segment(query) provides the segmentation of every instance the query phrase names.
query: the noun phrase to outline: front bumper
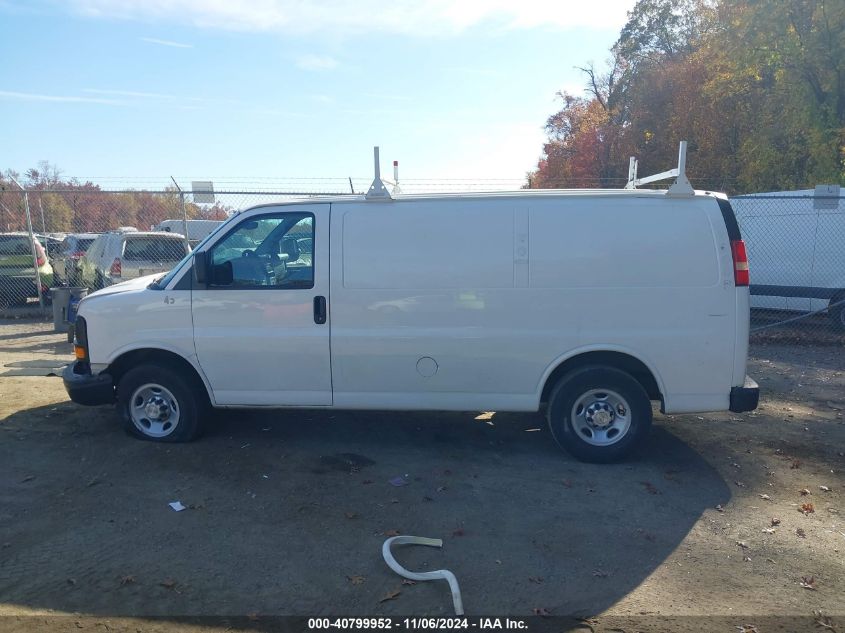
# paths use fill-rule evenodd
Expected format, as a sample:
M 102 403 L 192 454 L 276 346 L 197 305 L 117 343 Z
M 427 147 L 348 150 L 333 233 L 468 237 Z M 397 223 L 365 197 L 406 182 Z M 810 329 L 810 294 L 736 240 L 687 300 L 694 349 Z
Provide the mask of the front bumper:
M 79 404 L 91 406 L 114 403 L 115 399 L 115 392 L 112 377 L 107 374 L 92 375 L 88 364 L 76 361 L 64 369 L 62 376 L 65 388 L 72 401 Z
M 736 413 L 751 411 L 757 408 L 759 401 L 759 387 L 757 383 L 747 375 L 742 387 L 735 386 L 731 388 L 729 410 Z

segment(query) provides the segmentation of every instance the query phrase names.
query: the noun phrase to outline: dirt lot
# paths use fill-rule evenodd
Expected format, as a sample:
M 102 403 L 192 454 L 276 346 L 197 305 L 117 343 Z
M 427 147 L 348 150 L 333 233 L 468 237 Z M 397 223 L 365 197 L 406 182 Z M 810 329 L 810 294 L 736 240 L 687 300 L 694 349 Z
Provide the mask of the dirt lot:
M 303 411 L 219 414 L 206 437 L 190 445 L 161 446 L 128 438 L 118 426 L 112 408 L 85 409 L 68 402 L 59 378 L 43 376 L 69 359 L 69 346 L 46 325 L 0 320 L 0 615 L 77 613 L 102 618 L 196 615 L 250 615 L 250 623 L 273 614 L 452 614 L 451 600 L 445 582 L 405 584 L 383 564 L 380 545 L 392 531 L 444 539 L 444 549 L 408 548 L 397 558 L 410 569 L 450 569 L 458 576 L 468 614 L 531 615 L 535 609 L 607 619 L 614 617 L 723 615 L 725 632 L 770 616 L 809 616 L 821 610 L 841 632 L 845 626 L 845 357 L 840 346 L 757 345 L 749 368 L 765 392 L 759 410 L 747 415 L 658 416 L 649 445 L 635 459 L 620 465 L 600 466 L 577 463 L 555 447 L 540 415 L 429 414 Z M 681 617 L 679 628 L 704 628 L 699 620 Z M 33 619 L 3 618 L 23 631 Z M 177 499 L 189 508 L 175 513 L 167 504 Z M 401 475 L 408 484 L 397 488 L 387 481 Z

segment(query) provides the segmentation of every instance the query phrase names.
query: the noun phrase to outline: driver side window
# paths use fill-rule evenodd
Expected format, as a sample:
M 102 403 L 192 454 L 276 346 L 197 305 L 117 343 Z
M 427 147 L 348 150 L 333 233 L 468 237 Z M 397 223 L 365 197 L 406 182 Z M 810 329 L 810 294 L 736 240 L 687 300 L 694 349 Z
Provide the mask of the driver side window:
M 278 213 L 245 220 L 210 250 L 209 257 L 209 286 L 219 288 L 252 289 L 313 288 L 313 264 L 310 253 L 306 254 L 297 246 L 307 240 L 312 244 L 314 236 L 314 215 L 303 213 Z

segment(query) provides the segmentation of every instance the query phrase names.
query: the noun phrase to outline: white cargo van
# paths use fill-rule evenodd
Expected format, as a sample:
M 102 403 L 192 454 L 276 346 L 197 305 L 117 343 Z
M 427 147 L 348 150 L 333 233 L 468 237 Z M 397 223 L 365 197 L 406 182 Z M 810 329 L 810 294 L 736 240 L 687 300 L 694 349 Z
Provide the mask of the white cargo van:
M 672 195 L 664 191 L 579 190 L 398 197 L 353 196 L 258 206 L 232 217 L 169 273 L 108 287 L 81 300 L 77 321 L 75 362 L 63 375 L 72 400 L 89 405 L 115 402 L 128 431 L 142 438 L 167 442 L 191 440 L 201 429 L 208 407 L 318 407 L 344 409 L 546 411 L 555 440 L 577 457 L 589 461 L 619 460 L 648 434 L 654 400 L 666 414 L 756 408 L 759 389 L 746 375 L 749 316 L 748 269 L 738 227 L 727 199 L 711 194 Z
M 751 308 L 757 308 L 806 312 L 827 310 L 832 326 L 845 331 L 845 249 L 841 246 L 845 233 L 845 202 L 838 185 L 818 185 L 815 190 L 785 191 L 743 195 L 731 200 L 746 243 L 750 262 L 754 269 L 754 283 L 751 287 Z

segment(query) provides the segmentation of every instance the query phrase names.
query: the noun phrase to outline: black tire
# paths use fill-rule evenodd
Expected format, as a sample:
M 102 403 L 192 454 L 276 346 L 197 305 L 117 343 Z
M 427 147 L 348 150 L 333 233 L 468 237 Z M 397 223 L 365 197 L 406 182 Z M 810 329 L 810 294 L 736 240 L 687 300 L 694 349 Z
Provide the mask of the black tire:
M 574 370 L 562 377 L 552 391 L 548 402 L 547 415 L 550 430 L 557 444 L 580 461 L 595 463 L 607 463 L 619 461 L 629 455 L 648 435 L 652 421 L 651 403 L 642 385 L 628 373 L 611 367 L 601 366 L 586 366 Z M 588 397 L 586 401 L 594 401 L 593 405 L 582 410 L 587 416 L 593 406 L 606 410 L 613 416 L 609 431 L 597 430 L 597 438 L 599 432 L 605 432 L 609 437 L 606 445 L 596 445 L 586 438 L 598 427 L 591 427 L 586 417 L 573 424 L 572 419 L 577 403 L 592 392 L 599 392 L 594 396 Z M 627 412 L 620 417 L 607 402 L 613 403 L 616 395 L 622 398 L 621 411 Z M 629 421 L 624 431 L 614 428 L 615 422 L 625 419 Z M 615 396 L 601 398 L 603 391 L 612 392 Z
M 845 294 L 840 294 L 831 299 L 830 304 L 835 306 L 829 309 L 828 312 L 831 324 L 834 328 L 840 332 L 845 332 Z
M 134 437 L 150 441 L 171 443 L 192 441 L 201 433 L 203 420 L 207 417 L 209 407 L 204 386 L 195 384 L 194 380 L 187 379 L 168 366 L 156 364 L 146 364 L 131 369 L 120 379 L 117 389 L 117 408 L 126 431 Z M 142 405 L 145 401 L 142 395 L 136 394 L 139 389 L 148 385 L 155 385 L 159 389 L 152 388 L 151 392 L 161 399 L 169 414 L 165 420 L 147 419 L 150 425 L 146 431 L 142 422 L 136 423 L 131 412 L 133 407 Z M 178 421 L 170 428 L 165 428 L 174 411 L 178 413 Z M 156 434 L 155 427 L 162 423 L 161 434 Z M 166 395 L 168 391 L 173 399 Z

